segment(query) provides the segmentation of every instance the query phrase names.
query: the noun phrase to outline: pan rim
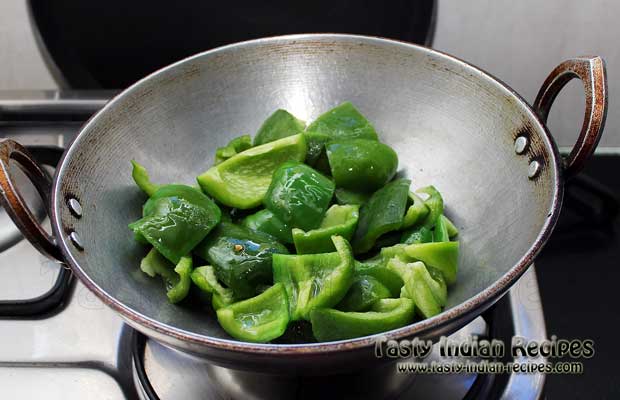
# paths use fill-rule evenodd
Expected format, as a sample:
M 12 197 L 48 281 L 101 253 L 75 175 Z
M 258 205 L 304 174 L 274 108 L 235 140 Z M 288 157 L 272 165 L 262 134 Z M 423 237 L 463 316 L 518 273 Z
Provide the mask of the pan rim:
M 396 340 L 411 337 L 424 337 L 434 331 L 439 331 L 458 321 L 470 321 L 500 298 L 530 266 L 550 236 L 560 214 L 564 186 L 561 159 L 557 146 L 547 127 L 526 100 L 505 83 L 488 72 L 452 55 L 423 46 L 396 40 L 364 35 L 321 33 L 287 35 L 262 38 L 235 43 L 196 54 L 159 69 L 131 85 L 113 98 L 84 124 L 63 155 L 55 174 L 51 199 L 51 216 L 52 228 L 65 261 L 81 282 L 103 302 L 117 312 L 136 329 L 144 328 L 180 341 L 203 347 L 240 353 L 286 357 L 305 355 L 323 355 L 329 353 L 351 351 L 374 346 L 377 338 L 384 337 L 388 340 Z M 330 342 L 299 344 L 267 344 L 243 342 L 230 339 L 216 338 L 188 331 L 166 324 L 144 315 L 111 296 L 95 282 L 82 270 L 69 247 L 70 240 L 64 230 L 60 219 L 62 203 L 61 183 L 69 161 L 74 153 L 81 138 L 97 123 L 98 117 L 136 88 L 156 76 L 194 59 L 239 48 L 269 44 L 318 40 L 330 41 L 350 41 L 371 44 L 397 46 L 424 52 L 454 63 L 496 84 L 514 98 L 527 113 L 535 128 L 544 134 L 540 136 L 549 154 L 548 160 L 553 174 L 554 181 L 551 208 L 542 227 L 535 240 L 521 259 L 493 283 L 476 295 L 433 317 L 397 329 L 359 338 Z

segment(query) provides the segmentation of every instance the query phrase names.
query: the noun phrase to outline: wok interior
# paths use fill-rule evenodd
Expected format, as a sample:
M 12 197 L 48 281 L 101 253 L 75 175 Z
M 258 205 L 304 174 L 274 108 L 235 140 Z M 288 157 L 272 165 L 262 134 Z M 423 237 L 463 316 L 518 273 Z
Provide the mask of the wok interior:
M 382 140 L 398 151 L 400 173 L 411 179 L 413 188 L 434 184 L 444 196 L 448 215 L 459 226 L 461 247 L 458 280 L 449 290 L 448 310 L 482 291 L 502 277 L 528 251 L 543 227 L 552 203 L 555 164 L 543 157 L 549 145 L 540 125 L 514 96 L 478 71 L 437 53 L 398 43 L 351 37 L 285 38 L 231 47 L 189 59 L 138 84 L 113 102 L 89 123 L 71 149 L 60 178 L 57 208 L 63 232 L 75 229 L 83 240 L 83 253 L 66 242 L 69 250 L 86 275 L 111 296 L 141 314 L 177 328 L 213 337 L 228 338 L 209 309 L 168 304 L 161 280 L 149 278 L 139 270 L 139 262 L 148 250 L 134 241 L 126 224 L 139 218 L 145 197 L 131 180 L 131 158 L 146 166 L 155 182 L 193 183 L 193 178 L 212 165 L 215 149 L 240 134 L 254 134 L 264 119 L 280 107 L 307 121 L 345 100 L 351 100 L 375 126 Z M 78 220 L 69 213 L 64 200 L 71 195 L 80 200 L 84 216 Z M 514 139 L 519 133 L 529 135 L 531 142 L 524 155 L 515 155 Z M 537 179 L 527 179 L 530 159 L 538 158 L 543 166 Z

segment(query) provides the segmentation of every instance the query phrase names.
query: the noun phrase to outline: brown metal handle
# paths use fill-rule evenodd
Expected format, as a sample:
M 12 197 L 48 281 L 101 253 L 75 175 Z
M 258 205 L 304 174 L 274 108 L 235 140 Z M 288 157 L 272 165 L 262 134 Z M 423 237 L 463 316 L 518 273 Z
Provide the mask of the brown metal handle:
M 565 160 L 565 176 L 570 179 L 582 170 L 587 160 L 593 153 L 602 135 L 607 109 L 607 83 L 605 63 L 601 57 L 580 57 L 568 60 L 564 62 L 554 69 L 544 82 L 534 102 L 534 108 L 538 113 L 542 120 L 546 123 L 550 109 L 556 97 L 565 85 L 574 78 L 580 79 L 584 87 L 586 103 L 585 115 L 581 131 L 574 147 L 569 155 Z
M 49 257 L 58 260 L 62 260 L 62 255 L 54 239 L 43 228 L 29 209 L 14 184 L 10 171 L 10 160 L 15 160 L 32 182 L 43 200 L 48 210 L 50 209 L 51 178 L 46 170 L 42 168 L 29 152 L 21 144 L 9 139 L 0 140 L 0 202 L 13 221 L 23 234 L 40 252 Z

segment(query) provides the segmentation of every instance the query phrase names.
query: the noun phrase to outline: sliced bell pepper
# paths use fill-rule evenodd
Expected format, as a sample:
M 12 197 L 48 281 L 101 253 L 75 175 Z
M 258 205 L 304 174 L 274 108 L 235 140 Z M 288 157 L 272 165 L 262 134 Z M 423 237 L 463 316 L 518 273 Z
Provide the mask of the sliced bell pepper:
M 353 246 L 356 253 L 363 253 L 371 249 L 377 238 L 386 233 L 392 231 L 397 230 L 401 227 L 405 211 L 409 189 L 410 181 L 405 179 L 398 179 L 389 183 L 374 193 L 366 204 L 361 207 L 358 225 L 353 242 Z
M 313 334 L 318 341 L 331 341 L 348 339 L 375 334 L 402 327 L 412 322 L 414 315 L 414 302 L 406 297 L 397 299 L 381 299 L 374 303 L 369 312 L 346 312 L 333 309 L 316 309 L 311 312 L 311 319 Z
M 403 280 L 398 273 L 387 267 L 387 261 L 380 256 L 361 262 L 355 260 L 355 272 L 354 274 L 356 278 L 365 277 L 365 276 L 374 278 L 390 291 L 390 297 L 398 297 L 404 284 Z
M 254 147 L 237 154 L 218 165 L 213 167 L 196 178 L 203 191 L 211 195 L 221 203 L 228 206 L 243 209 L 253 208 L 261 204 L 271 182 L 274 171 L 283 163 L 290 160 L 304 161 L 306 154 L 306 144 L 303 134 L 298 134 Z
M 217 149 L 215 155 L 214 165 L 217 165 L 239 153 L 240 153 L 252 147 L 252 140 L 250 135 L 243 135 L 233 139 L 225 146 Z
M 428 228 L 424 226 L 418 226 L 403 232 L 401 238 L 401 243 L 405 244 L 424 243 L 428 243 L 433 241 L 433 232 Z
M 373 140 L 361 139 L 332 140 L 325 146 L 331 172 L 331 175 L 334 179 L 336 186 L 359 192 L 373 192 L 383 186 L 393 178 L 398 167 L 398 157 L 395 151 L 387 145 Z
M 446 284 L 441 273 L 435 270 L 432 275 L 427 267 L 421 262 L 405 263 L 396 257 L 388 262 L 388 268 L 393 269 L 399 273 L 405 282 L 401 292 L 401 297 L 406 297 L 412 299 L 416 305 L 416 309 L 421 316 L 425 318 L 429 318 L 440 313 L 447 300 L 447 289 Z
M 309 230 L 318 227 L 321 222 L 330 203 L 334 190 L 333 182 L 307 165 L 297 162 L 291 161 L 283 164 L 274 172 L 271 184 L 264 198 L 264 206 L 289 227 Z
M 444 206 L 443 199 L 439 191 L 433 186 L 428 186 L 417 190 L 417 193 L 423 193 L 429 196 L 425 201 L 424 199 L 424 204 L 429 208 L 429 212 L 424 220 L 423 225 L 428 228 L 433 228 L 436 222 L 438 217 L 443 213 Z
M 372 194 L 365 193 L 355 192 L 342 188 L 336 188 L 335 193 L 335 197 L 338 204 L 343 205 L 355 204 L 360 206 L 367 202 Z
M 132 167 L 132 177 L 139 188 L 150 197 L 162 186 L 151 182 L 146 168 L 134 160 L 131 161 Z
M 194 253 L 207 261 L 214 267 L 217 278 L 233 291 L 235 299 L 244 299 L 255 295 L 257 285 L 262 284 L 270 284 L 272 280 L 272 254 L 277 253 L 287 254 L 288 250 L 271 236 L 261 232 L 251 230 L 245 227 L 228 223 L 220 223 L 216 229 L 202 242 L 195 248 Z
M 437 219 L 434 229 L 433 238 L 433 242 L 446 242 L 450 240 L 448 231 L 445 217 L 441 214 Z
M 303 132 L 305 127 L 305 122 L 295 117 L 287 111 L 282 109 L 278 109 L 265 120 L 259 129 L 254 139 L 254 146 L 257 146 L 290 136 L 298 134 Z
M 446 225 L 447 232 L 449 237 L 452 238 L 458 235 L 459 232 L 458 229 L 451 220 L 444 215 L 442 215 L 443 221 Z
M 308 148 L 306 156 L 305 163 L 309 165 L 314 166 L 317 164 L 318 160 L 324 156 L 324 152 L 325 144 L 331 140 L 331 136 L 327 134 L 323 133 L 315 132 L 304 132 Z
M 153 247 L 149 252 L 141 261 L 140 267 L 143 272 L 152 277 L 160 274 L 167 290 L 167 297 L 171 303 L 178 303 L 186 297 L 189 291 L 191 283 L 192 265 L 192 261 L 191 257 L 182 257 L 177 265 L 173 268 L 172 264 L 165 258 Z
M 181 258 L 189 253 L 199 242 L 203 240 L 215 225 L 219 223 L 221 216 L 221 212 L 218 206 L 210 199 L 202 193 L 191 187 L 183 185 L 165 185 L 158 189 L 145 204 L 143 210 L 143 218 L 130 224 L 129 228 L 133 230 L 135 235 L 140 235 L 168 259 L 174 263 L 178 263 Z
M 316 132 L 329 135 L 333 139 L 349 139 L 360 138 L 378 141 L 377 133 L 374 128 L 362 114 L 349 102 L 345 102 L 319 116 L 315 121 L 310 124 L 306 130 L 309 132 Z
M 293 238 L 291 229 L 278 218 L 270 210 L 264 209 L 248 216 L 242 220 L 241 224 L 250 229 L 266 233 L 274 237 L 283 243 L 293 243 Z
M 293 240 L 298 254 L 311 254 L 331 252 L 335 250 L 331 237 L 337 235 L 344 237 L 347 241 L 351 240 L 355 230 L 359 216 L 359 206 L 355 205 L 345 205 L 347 206 L 332 205 L 327 211 L 319 227 L 307 232 L 297 228 L 292 229 Z
M 419 222 L 424 221 L 426 217 L 429 213 L 429 209 L 421 198 L 414 193 L 410 191 L 409 194 L 409 198 L 412 203 L 408 208 L 406 212 L 405 216 L 403 220 L 402 228 L 408 228 L 413 226 Z
M 289 320 L 287 295 L 282 284 L 276 283 L 272 287 L 255 297 L 228 305 L 217 310 L 217 317 L 220 324 L 225 331 L 238 340 L 263 343 L 274 339 L 282 335 L 286 330 Z
M 333 307 L 343 298 L 353 282 L 354 266 L 354 260 L 349 243 L 343 237 L 333 236 L 332 240 L 337 251 L 333 253 L 298 255 L 289 255 L 275 254 L 273 258 L 273 275 L 274 281 L 283 283 L 288 296 L 291 320 L 308 319 L 312 309 L 323 307 Z
M 216 294 L 224 298 L 226 303 L 233 303 L 234 295 L 232 290 L 221 285 L 217 279 L 214 268 L 210 265 L 206 265 L 194 269 L 191 275 L 191 280 L 199 289 L 205 293 L 213 295 Z
M 374 303 L 378 300 L 391 297 L 391 293 L 389 289 L 375 278 L 366 275 L 354 278 L 353 284 L 351 286 L 345 296 L 335 307 L 337 309 L 343 311 L 368 311 Z
M 459 242 L 451 241 L 449 242 L 440 242 L 413 244 L 408 245 L 404 248 L 406 255 L 414 259 L 421 261 L 428 266 L 436 268 L 442 273 L 445 280 L 448 285 L 455 284 L 458 266 L 458 256 Z

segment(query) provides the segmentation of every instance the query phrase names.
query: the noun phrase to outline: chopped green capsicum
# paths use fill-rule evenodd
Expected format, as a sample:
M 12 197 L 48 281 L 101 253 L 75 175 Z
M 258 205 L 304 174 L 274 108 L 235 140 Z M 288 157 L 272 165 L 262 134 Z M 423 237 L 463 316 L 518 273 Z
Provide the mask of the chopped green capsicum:
M 306 156 L 305 163 L 309 165 L 314 166 L 318 163 L 319 159 L 324 160 L 324 152 L 325 144 L 331 140 L 331 136 L 327 134 L 323 133 L 315 132 L 304 132 L 307 144 L 307 152 Z
M 391 297 L 391 293 L 388 288 L 376 279 L 371 276 L 363 275 L 355 278 L 351 286 L 345 296 L 335 307 L 337 309 L 343 311 L 368 311 L 374 303 L 378 300 Z
M 373 192 L 383 186 L 393 178 L 398 166 L 398 157 L 395 151 L 387 145 L 374 140 L 362 139 L 346 139 L 342 140 L 333 140 L 325 146 L 331 172 L 335 182 L 336 186 L 359 192 Z
M 448 234 L 449 237 L 452 238 L 458 235 L 459 232 L 458 229 L 451 220 L 444 215 L 442 215 L 443 222 L 446 224 L 446 227 Z
M 265 120 L 259 129 L 254 139 L 254 145 L 257 146 L 290 136 L 298 134 L 304 131 L 305 126 L 305 122 L 295 117 L 287 111 L 282 109 L 278 109 Z
M 347 206 L 332 205 L 327 211 L 319 227 L 307 232 L 297 228 L 292 229 L 293 240 L 298 254 L 327 253 L 335 250 L 331 237 L 335 235 L 341 236 L 350 241 L 357 225 L 359 205 L 345 205 Z
M 309 318 L 310 311 L 315 308 L 335 306 L 345 295 L 353 281 L 354 267 L 354 261 L 350 246 L 344 238 L 334 235 L 332 239 L 337 252 L 333 253 L 298 255 L 290 255 L 274 254 L 273 259 L 273 275 L 274 281 L 283 283 L 289 299 L 290 315 L 292 321 Z
M 406 255 L 414 259 L 421 261 L 428 266 L 436 268 L 442 273 L 445 280 L 448 285 L 453 284 L 456 280 L 458 265 L 458 256 L 459 242 L 452 241 L 448 242 L 439 242 L 412 244 L 408 245 L 404 248 Z
M 268 209 L 263 209 L 244 218 L 241 224 L 250 229 L 266 233 L 273 236 L 280 241 L 284 243 L 293 243 L 293 238 L 291 229 L 278 218 Z
M 443 203 L 443 199 L 439 191 L 433 186 L 428 186 L 417 190 L 417 193 L 423 193 L 429 196 L 425 201 L 424 199 L 424 204 L 428 207 L 429 211 L 422 224 L 428 228 L 433 228 L 436 222 L 438 217 L 443 213 L 444 204 Z
M 312 123 L 308 126 L 307 131 L 321 133 L 329 135 L 333 139 L 349 139 L 360 138 L 378 141 L 377 133 L 374 128 L 362 114 L 349 102 L 345 102 L 321 115 Z
M 334 190 L 334 185 L 332 181 L 308 166 L 298 162 L 290 161 L 283 164 L 274 172 L 271 184 L 264 198 L 264 205 L 277 217 L 288 226 L 308 230 L 316 228 L 321 222 L 330 203 Z
M 211 195 L 221 203 L 228 206 L 243 209 L 253 208 L 261 204 L 271 182 L 274 171 L 283 163 L 290 160 L 304 161 L 306 154 L 306 144 L 303 134 L 298 134 L 281 139 L 248 149 L 211 168 L 196 178 L 203 191 Z
M 352 191 L 342 188 L 336 188 L 335 193 L 335 197 L 338 204 L 343 205 L 355 204 L 356 205 L 362 205 L 368 201 L 371 195 L 371 194 L 360 192 L 356 192 Z
M 434 231 L 433 236 L 433 242 L 445 242 L 449 241 L 449 235 L 446 222 L 446 218 L 441 213 L 437 219 L 435 223 Z
M 134 160 L 131 161 L 132 167 L 132 176 L 135 182 L 139 188 L 145 192 L 149 196 L 151 196 L 162 186 L 151 182 L 146 168 Z
M 424 243 L 428 243 L 433 241 L 433 231 L 426 227 L 422 225 L 410 229 L 403 232 L 401 238 L 401 243 L 405 244 Z
M 240 153 L 252 147 L 252 140 L 250 135 L 245 135 L 234 138 L 230 141 L 226 146 L 218 148 L 216 151 L 214 165 L 217 165 L 239 153 Z
M 404 284 L 403 280 L 398 273 L 387 267 L 387 260 L 385 260 L 380 255 L 378 256 L 363 262 L 355 261 L 355 270 L 354 274 L 356 278 L 367 276 L 376 279 L 390 291 L 390 297 L 398 297 Z
M 223 300 L 228 303 L 233 303 L 234 295 L 232 290 L 221 285 L 217 279 L 214 268 L 210 265 L 206 265 L 194 269 L 191 275 L 191 280 L 199 289 L 205 293 L 213 295 L 217 294 L 226 300 Z
M 156 248 L 161 254 L 174 263 L 178 263 L 181 258 L 189 253 L 199 242 L 203 240 L 215 225 L 219 223 L 221 216 L 221 212 L 218 206 L 209 198 L 194 188 L 183 185 L 166 185 L 156 190 L 143 207 L 143 218 L 130 224 L 129 228 L 133 230 L 135 235 L 139 235 Z
M 447 289 L 446 284 L 441 273 L 431 267 L 427 267 L 421 262 L 406 263 L 397 258 L 395 258 L 389 261 L 388 266 L 398 272 L 404 280 L 404 285 L 401 292 L 401 297 L 406 297 L 412 299 L 416 306 L 417 311 L 425 318 L 431 317 L 440 313 L 447 300 Z
M 390 231 L 397 230 L 401 227 L 405 211 L 409 189 L 410 181 L 405 179 L 398 179 L 389 183 L 374 193 L 366 204 L 361 207 L 358 226 L 352 243 L 356 253 L 363 253 L 369 250 L 380 236 Z
M 348 339 L 370 335 L 402 327 L 412 322 L 414 315 L 414 302 L 406 297 L 397 299 L 382 299 L 375 302 L 368 312 L 346 312 L 333 309 L 316 309 L 311 312 L 311 319 L 313 333 L 318 341 L 331 341 Z
M 429 213 L 429 209 L 423 200 L 413 192 L 409 192 L 409 198 L 412 203 L 408 208 L 406 212 L 405 216 L 403 220 L 402 228 L 408 228 L 413 226 L 419 222 L 424 221 Z
M 167 290 L 167 297 L 171 303 L 178 303 L 186 297 L 189 291 L 191 283 L 192 265 L 192 261 L 191 257 L 182 257 L 176 266 L 173 268 L 169 261 L 165 258 L 153 247 L 149 252 L 141 261 L 140 267 L 143 272 L 152 277 L 160 274 Z
M 282 284 L 277 283 L 270 288 L 257 296 L 217 309 L 217 319 L 225 331 L 238 340 L 261 343 L 270 341 L 282 335 L 285 331 L 289 321 L 289 309 L 287 301 L 287 295 Z
M 288 250 L 271 236 L 267 234 L 249 229 L 245 227 L 223 222 L 202 242 L 195 248 L 194 253 L 206 260 L 214 267 L 217 278 L 232 290 L 236 299 L 248 298 L 256 294 L 256 287 L 261 284 L 270 284 L 272 280 L 272 255 L 276 253 L 288 254 Z

